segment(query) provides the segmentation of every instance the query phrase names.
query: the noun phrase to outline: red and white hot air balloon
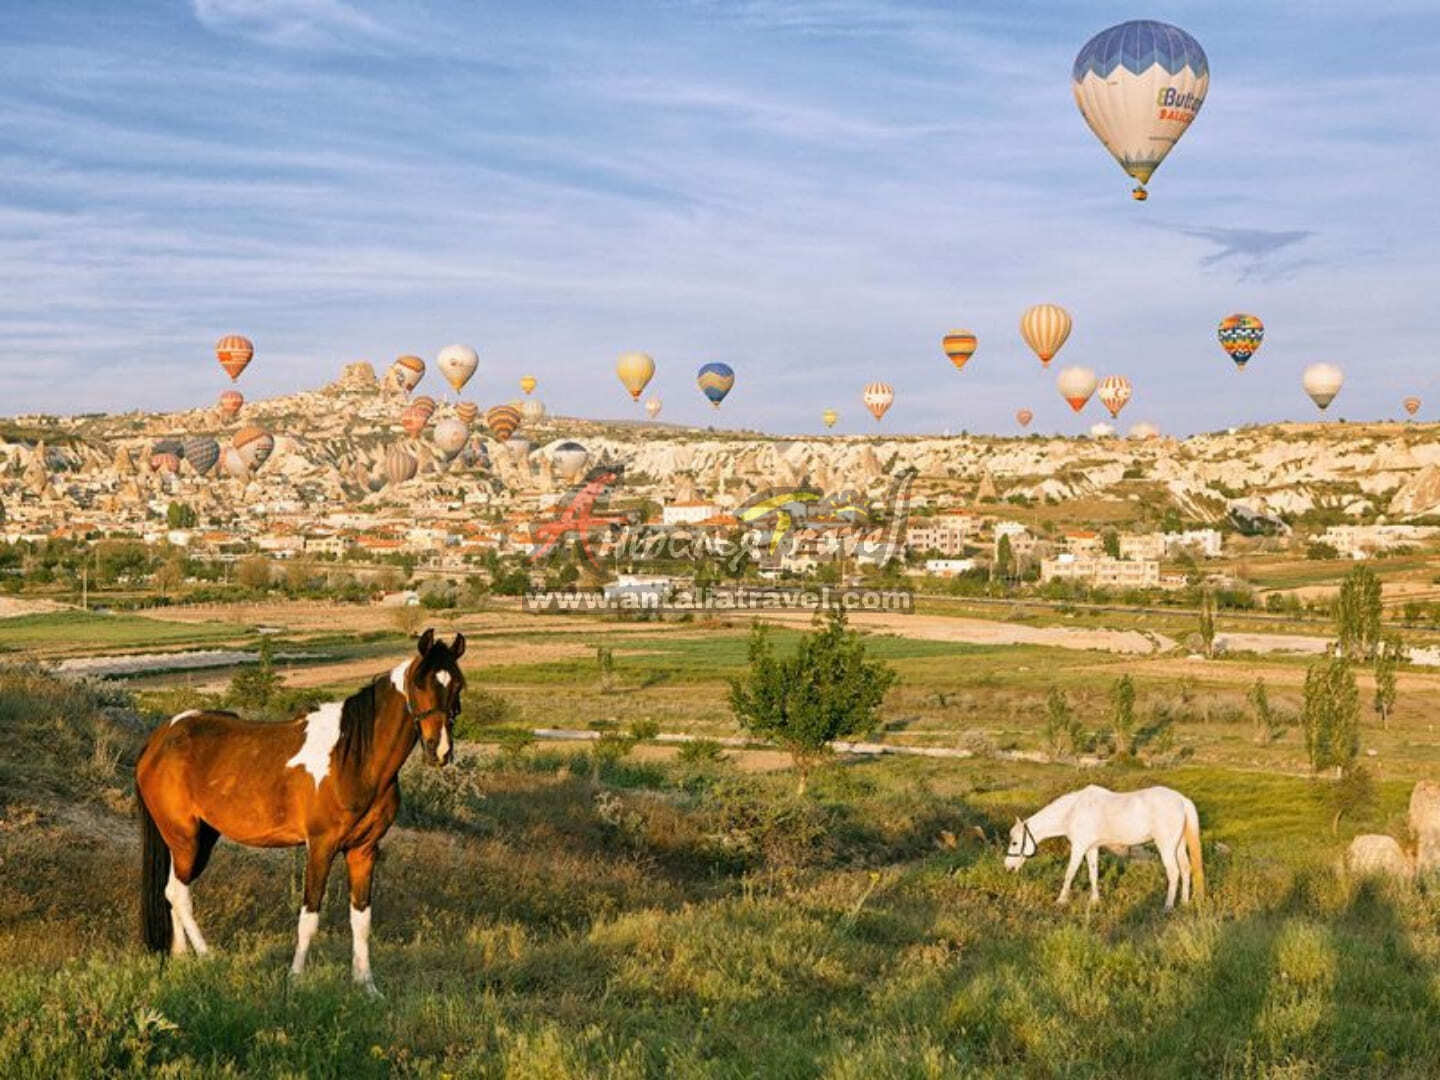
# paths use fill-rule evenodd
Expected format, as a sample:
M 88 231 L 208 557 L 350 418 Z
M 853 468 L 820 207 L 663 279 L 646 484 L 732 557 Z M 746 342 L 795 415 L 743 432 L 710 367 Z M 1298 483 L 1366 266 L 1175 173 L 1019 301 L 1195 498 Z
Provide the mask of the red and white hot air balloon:
M 893 387 L 883 382 L 873 382 L 866 385 L 862 394 L 862 400 L 865 406 L 871 413 L 878 423 L 893 403 L 894 395 Z
M 253 357 L 254 349 L 253 343 L 247 337 L 232 334 L 222 337 L 217 343 L 215 349 L 218 361 L 232 380 L 236 380 L 248 365 Z
M 1112 417 L 1116 418 L 1132 397 L 1132 385 L 1127 377 L 1116 375 L 1109 375 L 1099 381 L 1097 395 Z
M 220 394 L 218 401 L 218 409 L 221 416 L 226 420 L 233 419 L 237 416 L 244 404 L 244 397 L 238 390 L 228 389 Z
M 1062 396 L 1075 412 L 1079 412 L 1089 400 L 1097 387 L 1097 379 L 1093 370 L 1084 367 L 1070 366 L 1062 369 L 1057 378 L 1057 386 Z
M 1033 412 L 1027 408 L 1022 408 L 1016 412 L 1015 417 L 1021 427 L 1028 427 L 1033 419 Z

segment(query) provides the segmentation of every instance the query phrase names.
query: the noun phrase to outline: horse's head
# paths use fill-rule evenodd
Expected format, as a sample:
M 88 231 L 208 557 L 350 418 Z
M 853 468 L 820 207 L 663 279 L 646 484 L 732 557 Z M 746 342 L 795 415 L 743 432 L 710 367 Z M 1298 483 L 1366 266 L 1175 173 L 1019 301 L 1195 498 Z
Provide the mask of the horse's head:
M 1008 871 L 1016 872 L 1022 867 L 1027 858 L 1034 855 L 1038 847 L 1037 842 L 1026 823 L 1017 817 L 1010 831 L 1004 866 Z
M 453 727 L 455 717 L 461 712 L 461 696 L 465 686 L 465 679 L 458 662 L 464 654 L 467 645 L 463 634 L 458 634 L 450 645 L 436 639 L 433 630 L 426 629 L 417 642 L 418 656 L 396 672 L 396 687 L 404 694 L 408 710 L 416 723 L 426 759 L 433 764 L 442 765 L 450 763 L 454 758 Z

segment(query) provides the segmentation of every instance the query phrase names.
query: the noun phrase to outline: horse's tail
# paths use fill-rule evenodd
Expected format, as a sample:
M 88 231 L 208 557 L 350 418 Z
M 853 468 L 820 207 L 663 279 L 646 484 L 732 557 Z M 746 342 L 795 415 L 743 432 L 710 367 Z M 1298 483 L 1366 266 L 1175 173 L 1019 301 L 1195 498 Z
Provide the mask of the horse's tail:
M 142 939 L 148 949 L 158 952 L 169 952 L 173 942 L 173 926 L 169 900 L 164 896 L 170 870 L 170 852 L 142 796 L 137 791 L 137 800 L 141 824 L 141 883 L 140 914 Z
M 1192 874 L 1192 886 L 1194 898 L 1198 900 L 1203 899 L 1205 894 L 1205 879 L 1198 818 L 1198 814 L 1193 803 L 1187 800 L 1185 810 L 1184 838 L 1187 847 Z

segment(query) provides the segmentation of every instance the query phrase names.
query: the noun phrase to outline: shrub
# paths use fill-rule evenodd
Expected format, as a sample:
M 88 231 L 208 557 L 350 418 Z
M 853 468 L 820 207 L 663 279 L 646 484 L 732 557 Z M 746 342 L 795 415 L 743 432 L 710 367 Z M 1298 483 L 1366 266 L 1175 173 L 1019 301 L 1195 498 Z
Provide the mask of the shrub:
M 1349 664 L 1343 657 L 1331 657 L 1314 663 L 1307 669 L 1304 687 L 1304 700 L 1302 716 L 1307 751 L 1314 771 L 1335 768 L 1339 776 L 1353 761 L 1358 750 L 1359 699 L 1355 680 Z
M 723 761 L 724 747 L 720 742 L 711 739 L 697 738 L 681 744 L 677 756 L 679 762 L 688 766 L 694 766 L 715 764 Z
M 461 738 L 481 739 L 494 737 L 495 733 L 488 729 L 514 723 L 516 716 L 516 709 L 511 701 L 499 694 L 484 688 L 472 687 L 467 688 L 463 702 L 463 710 L 456 722 L 456 737 Z

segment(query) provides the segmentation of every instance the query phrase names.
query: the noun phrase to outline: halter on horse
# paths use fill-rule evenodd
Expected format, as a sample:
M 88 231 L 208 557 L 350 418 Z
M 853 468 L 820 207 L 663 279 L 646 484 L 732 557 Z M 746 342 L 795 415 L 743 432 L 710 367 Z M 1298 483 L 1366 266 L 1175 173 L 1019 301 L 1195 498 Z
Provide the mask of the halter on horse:
M 319 909 L 331 863 L 337 854 L 344 853 L 349 877 L 354 979 L 373 993 L 368 944 L 372 874 L 379 843 L 394 820 L 401 800 L 396 775 L 418 741 L 431 764 L 446 765 L 453 759 L 453 725 L 466 683 L 458 664 L 467 644 L 461 634 L 448 647 L 428 629 L 417 642 L 417 654 L 359 690 L 343 703 L 330 703 L 287 724 L 247 721 L 230 712 L 192 711 L 180 714 L 151 734 L 135 768 L 142 827 L 142 933 L 151 950 L 184 953 L 187 940 L 199 955 L 208 951 L 192 912 L 189 885 L 202 872 L 219 837 L 256 847 L 307 846 L 305 885 L 292 972 L 300 974 L 319 919 Z

